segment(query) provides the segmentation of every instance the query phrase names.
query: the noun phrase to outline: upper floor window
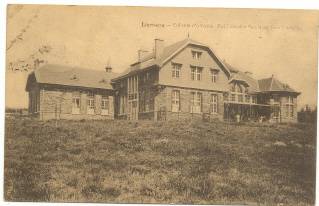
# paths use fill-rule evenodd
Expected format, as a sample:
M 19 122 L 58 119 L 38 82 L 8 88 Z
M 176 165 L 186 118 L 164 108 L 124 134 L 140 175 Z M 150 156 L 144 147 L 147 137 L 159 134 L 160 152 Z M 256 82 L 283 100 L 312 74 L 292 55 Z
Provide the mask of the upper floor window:
M 217 94 L 211 94 L 211 102 L 210 100 L 211 113 L 217 113 Z
M 201 59 L 202 53 L 203 52 L 193 51 L 192 50 L 192 55 L 193 59 Z
M 179 78 L 180 76 L 181 65 L 179 64 L 173 64 L 172 67 L 172 77 L 175 78 Z
M 238 96 L 238 102 L 243 102 L 243 96 L 244 95 L 240 94 Z
M 133 77 L 129 77 L 128 80 L 128 95 L 129 93 L 128 98 L 129 96 L 128 100 L 132 100 L 137 99 L 138 81 L 137 83 L 137 79 L 138 80 L 137 76 L 131 76 Z
M 203 68 L 201 67 L 191 66 L 191 80 L 201 81 L 202 71 Z
M 172 112 L 179 112 L 180 110 L 180 91 L 176 90 L 174 90 L 172 94 Z
M 250 103 L 250 95 L 244 93 L 244 89 L 241 87 L 243 86 L 237 83 L 233 83 L 231 84 L 230 85 L 231 97 L 230 101 L 244 102 L 245 101 L 246 103 Z M 245 90 L 246 92 L 246 87 Z
M 216 83 L 218 79 L 218 70 L 212 69 L 211 70 L 211 78 L 212 82 Z
M 231 94 L 231 98 L 230 101 L 236 101 L 236 94 Z
M 192 92 L 191 95 L 192 95 L 191 102 L 191 107 L 190 112 L 193 113 L 199 113 L 201 112 L 202 98 L 202 94 L 197 92 Z
M 236 84 L 237 86 L 237 93 L 243 93 L 242 87 L 238 84 Z
M 245 101 L 246 103 L 250 103 L 250 95 L 245 95 Z
M 236 84 L 232 84 L 231 87 L 231 92 L 236 92 Z
M 257 97 L 256 96 L 252 96 L 252 102 L 253 104 L 257 104 Z

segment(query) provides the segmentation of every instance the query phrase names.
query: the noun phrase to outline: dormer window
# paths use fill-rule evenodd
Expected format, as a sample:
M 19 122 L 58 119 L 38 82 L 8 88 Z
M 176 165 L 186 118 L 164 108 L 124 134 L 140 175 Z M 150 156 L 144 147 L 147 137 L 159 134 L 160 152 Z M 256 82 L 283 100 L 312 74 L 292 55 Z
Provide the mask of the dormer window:
M 201 59 L 202 53 L 203 52 L 196 51 L 192 51 L 192 55 L 193 59 Z
M 70 80 L 78 81 L 80 80 L 76 77 L 78 76 L 72 75 L 74 76 L 70 77 Z
M 103 83 L 106 84 L 107 82 L 104 78 L 100 80 L 99 79 L 99 83 Z
M 290 87 L 289 86 L 288 84 L 284 84 L 283 87 L 284 90 L 286 90 Z

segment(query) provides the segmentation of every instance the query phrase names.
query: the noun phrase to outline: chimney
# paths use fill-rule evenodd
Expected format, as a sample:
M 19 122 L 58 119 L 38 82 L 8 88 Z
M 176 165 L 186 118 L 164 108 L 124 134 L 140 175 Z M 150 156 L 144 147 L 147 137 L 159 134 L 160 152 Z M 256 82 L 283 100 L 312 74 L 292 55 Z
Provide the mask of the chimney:
M 155 39 L 155 58 L 157 58 L 163 53 L 164 49 L 164 40 L 159 39 Z
M 107 73 L 112 73 L 111 59 L 109 58 L 106 68 L 105 68 Z
M 148 55 L 148 51 L 139 50 L 138 53 L 138 62 L 142 62 L 140 61 Z

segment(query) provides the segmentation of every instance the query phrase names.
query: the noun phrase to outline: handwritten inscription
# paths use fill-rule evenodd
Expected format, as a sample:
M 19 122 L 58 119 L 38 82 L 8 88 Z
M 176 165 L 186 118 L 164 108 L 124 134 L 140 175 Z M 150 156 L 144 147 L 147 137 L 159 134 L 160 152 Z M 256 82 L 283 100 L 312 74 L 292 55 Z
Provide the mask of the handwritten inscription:
M 301 30 L 298 26 L 288 25 L 290 26 L 284 25 L 269 25 L 241 24 L 212 24 L 192 23 L 173 23 L 169 24 L 157 23 L 152 23 L 142 22 L 141 26 L 144 27 L 166 27 L 185 28 L 199 28 L 218 29 L 254 29 L 273 30 L 285 29 L 292 30 Z

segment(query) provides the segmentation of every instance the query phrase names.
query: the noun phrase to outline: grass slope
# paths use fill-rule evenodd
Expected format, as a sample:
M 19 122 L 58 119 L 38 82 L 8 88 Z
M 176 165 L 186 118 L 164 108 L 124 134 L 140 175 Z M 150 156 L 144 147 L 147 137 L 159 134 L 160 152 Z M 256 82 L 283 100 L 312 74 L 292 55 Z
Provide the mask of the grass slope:
M 4 197 L 7 201 L 87 202 L 138 203 L 216 204 L 301 205 L 313 205 L 315 201 L 315 181 L 316 125 L 281 125 L 277 126 L 265 125 L 232 125 L 224 123 L 195 122 L 187 121 L 163 122 L 143 121 L 133 122 L 116 120 L 112 121 L 72 121 L 60 120 L 57 127 L 55 121 L 42 122 L 27 118 L 7 118 L 5 124 L 5 140 Z

